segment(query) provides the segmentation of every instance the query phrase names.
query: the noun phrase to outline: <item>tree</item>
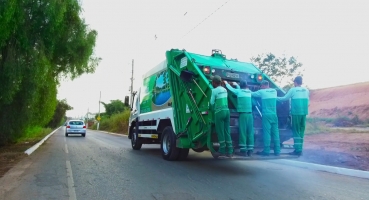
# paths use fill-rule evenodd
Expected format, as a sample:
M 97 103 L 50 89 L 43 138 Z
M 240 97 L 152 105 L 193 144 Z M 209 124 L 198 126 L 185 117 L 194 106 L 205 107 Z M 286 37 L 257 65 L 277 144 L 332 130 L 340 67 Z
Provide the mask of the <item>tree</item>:
M 100 60 L 93 55 L 97 32 L 90 29 L 80 17 L 81 8 L 78 0 L 66 0 L 62 1 L 56 0 L 42 1 L 18 0 L 0 1 L 0 22 L 1 26 L 0 37 L 0 125 L 0 144 L 8 142 L 21 135 L 28 126 L 44 126 L 52 119 L 57 103 L 56 95 L 60 77 L 64 77 L 73 79 L 85 73 L 93 73 Z
M 65 116 L 67 110 L 71 110 L 74 108 L 67 103 L 66 99 L 62 99 L 64 100 L 59 100 L 57 101 L 57 105 L 53 116 L 50 122 L 48 123 L 48 127 L 55 128 L 59 126 L 60 126 L 61 122 L 64 120 Z
M 131 106 L 129 104 L 129 96 L 125 96 L 124 105 L 127 107 Z
M 270 53 L 264 54 L 262 54 L 251 58 L 251 62 L 255 64 L 258 67 L 276 83 L 284 85 L 282 89 L 287 89 L 287 90 L 293 86 L 293 77 L 300 75 L 304 71 L 302 68 L 302 63 L 298 62 L 294 56 L 288 58 L 284 57 L 279 57 L 277 58 L 274 54 Z
M 122 112 L 127 108 L 124 103 L 120 100 L 110 100 L 112 101 L 108 104 L 107 104 L 103 102 L 101 102 L 104 106 L 105 107 L 105 111 L 106 115 L 110 117 L 111 115 L 116 114 Z

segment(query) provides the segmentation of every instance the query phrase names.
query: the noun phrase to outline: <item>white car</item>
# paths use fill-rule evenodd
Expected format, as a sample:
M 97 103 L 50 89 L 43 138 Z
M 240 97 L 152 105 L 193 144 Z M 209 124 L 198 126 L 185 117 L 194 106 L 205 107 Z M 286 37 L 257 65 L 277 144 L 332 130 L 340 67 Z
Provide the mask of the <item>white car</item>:
M 84 138 L 86 134 L 86 126 L 84 122 L 85 121 L 79 120 L 71 120 L 66 123 L 65 135 L 67 138 L 69 134 L 81 134 Z

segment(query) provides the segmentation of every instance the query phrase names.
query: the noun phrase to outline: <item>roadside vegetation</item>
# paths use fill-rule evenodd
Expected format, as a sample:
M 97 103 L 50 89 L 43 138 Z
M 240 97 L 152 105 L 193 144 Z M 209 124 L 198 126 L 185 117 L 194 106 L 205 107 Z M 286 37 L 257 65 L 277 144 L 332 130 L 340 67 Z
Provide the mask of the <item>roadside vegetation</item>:
M 110 132 L 125 134 L 127 134 L 129 115 L 130 117 L 130 108 L 128 104 L 128 102 L 123 103 L 121 100 L 111 100 L 111 102 L 110 103 L 106 103 L 102 102 L 105 108 L 106 113 L 101 113 L 100 115 L 101 119 L 100 121 L 99 130 L 102 130 Z M 95 123 L 90 129 L 97 130 L 97 124 Z
M 60 1 L 56 0 L 42 1 L 25 1 L 9 0 L 0 2 L 0 22 L 1 26 L 0 39 L 0 146 L 39 137 L 51 131 L 47 127 L 54 128 L 60 125 L 66 110 L 72 109 L 64 100 L 57 100 L 57 89 L 62 78 L 73 79 L 85 73 L 93 73 L 101 58 L 94 57 L 93 53 L 97 32 L 89 28 L 85 22 L 80 16 L 82 10 L 78 0 L 70 0 Z
M 38 126 L 33 126 L 35 127 L 27 128 L 22 136 L 16 140 L 17 143 L 34 142 L 41 140 L 47 135 L 51 133 L 52 131 L 52 129 L 50 128 L 45 128 Z
M 331 118 L 307 118 L 306 123 L 306 134 L 315 134 L 319 133 L 336 132 L 346 132 L 350 133 L 365 132 L 369 132 L 365 130 L 359 130 L 358 127 L 369 127 L 369 119 L 365 120 L 359 119 L 357 115 L 353 116 L 355 117 L 350 118 L 345 116 L 341 117 Z
M 112 116 L 108 117 L 106 116 L 101 118 L 100 127 L 99 125 L 99 130 L 102 130 L 110 132 L 125 134 L 127 134 L 128 126 L 128 121 L 130 113 L 129 109 L 124 111 L 120 113 L 114 114 Z M 94 124 L 90 129 L 97 130 L 97 124 Z

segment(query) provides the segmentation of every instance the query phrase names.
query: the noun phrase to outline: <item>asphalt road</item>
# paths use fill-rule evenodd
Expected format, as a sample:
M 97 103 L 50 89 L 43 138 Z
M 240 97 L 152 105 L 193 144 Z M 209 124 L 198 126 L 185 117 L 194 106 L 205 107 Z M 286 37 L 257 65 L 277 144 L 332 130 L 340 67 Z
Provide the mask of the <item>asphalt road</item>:
M 369 199 L 369 180 L 316 171 L 265 161 L 248 161 L 214 160 L 209 153 L 200 153 L 191 152 L 187 161 L 170 162 L 163 160 L 160 154 L 159 145 L 144 145 L 140 151 L 131 151 L 130 142 L 127 137 L 117 136 L 88 130 L 86 137 L 75 136 L 65 137 L 62 127 L 30 156 L 22 161 L 0 180 L 0 199 L 12 200 L 43 199 L 76 199 L 80 200 L 105 199 L 132 199 L 136 200 L 165 199 L 175 200 L 190 199 L 219 199 L 223 200 L 238 199 L 348 199 Z

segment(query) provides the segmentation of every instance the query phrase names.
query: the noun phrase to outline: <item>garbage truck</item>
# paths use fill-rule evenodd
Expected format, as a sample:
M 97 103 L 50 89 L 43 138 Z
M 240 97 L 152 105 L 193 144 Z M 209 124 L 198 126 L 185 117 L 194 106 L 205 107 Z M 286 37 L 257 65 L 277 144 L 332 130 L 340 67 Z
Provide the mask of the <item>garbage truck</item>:
M 218 158 L 215 153 L 219 147 L 218 140 L 213 119 L 214 115 L 210 107 L 210 100 L 213 87 L 211 83 L 212 76 L 219 75 L 224 81 L 235 82 L 246 81 L 251 91 L 258 91 L 262 80 L 267 80 L 272 88 L 276 88 L 278 96 L 282 96 L 286 93 L 275 82 L 252 63 L 242 62 L 235 59 L 229 59 L 219 50 L 212 50 L 211 55 L 202 55 L 177 49 L 166 50 L 166 59 L 145 73 L 142 78 L 142 84 L 134 98 L 129 119 L 128 135 L 133 150 L 140 150 L 143 144 L 160 144 L 161 152 L 163 159 L 171 161 L 186 159 L 190 149 L 196 152 L 210 151 L 214 158 Z M 292 148 L 292 146 L 282 144 L 292 138 L 290 107 L 290 102 L 277 102 L 277 113 L 279 125 L 281 148 Z M 252 112 L 254 119 L 254 151 L 263 148 L 263 133 L 261 121 L 262 114 L 261 99 L 253 98 Z M 230 113 L 230 130 L 234 151 L 239 151 L 238 143 L 239 133 L 238 114 L 235 107 L 237 97 L 228 90 L 228 102 Z M 261 156 L 254 154 L 250 157 L 233 156 L 233 158 L 246 159 L 261 159 Z M 295 157 L 282 152 L 280 156 L 269 156 L 266 159 Z

